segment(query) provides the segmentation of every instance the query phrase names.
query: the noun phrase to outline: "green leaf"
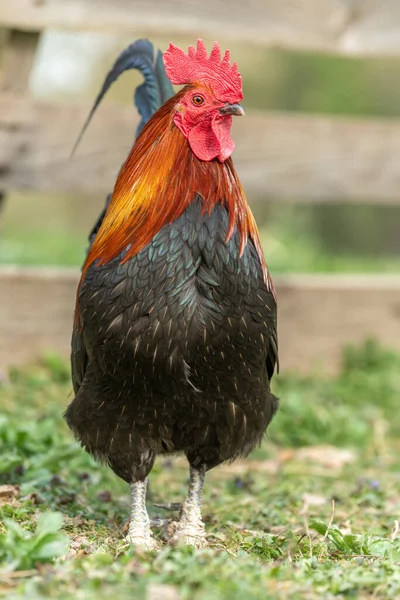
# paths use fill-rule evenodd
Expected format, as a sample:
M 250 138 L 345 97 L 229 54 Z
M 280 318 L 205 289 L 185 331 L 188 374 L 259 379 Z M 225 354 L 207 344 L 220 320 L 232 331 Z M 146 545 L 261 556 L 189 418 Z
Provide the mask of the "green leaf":
M 37 525 L 36 533 L 39 535 L 50 533 L 55 533 L 59 531 L 62 526 L 63 520 L 63 515 L 59 512 L 54 512 L 46 511 L 40 515 Z

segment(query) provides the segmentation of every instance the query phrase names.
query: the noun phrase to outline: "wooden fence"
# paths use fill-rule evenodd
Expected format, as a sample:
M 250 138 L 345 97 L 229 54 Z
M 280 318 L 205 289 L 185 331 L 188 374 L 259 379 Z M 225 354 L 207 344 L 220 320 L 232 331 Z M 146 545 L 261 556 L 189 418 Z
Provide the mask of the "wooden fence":
M 400 55 L 400 2 L 396 0 L 257 0 L 233 3 L 229 0 L 112 0 L 0 0 L 0 27 L 6 40 L 0 72 L 0 197 L 12 190 L 28 189 L 56 193 L 74 191 L 84 194 L 104 194 L 111 189 L 116 173 L 130 146 L 134 125 L 132 109 L 110 106 L 102 107 L 102 116 L 89 130 L 85 139 L 85 152 L 72 162 L 67 162 L 68 152 L 87 113 L 89 106 L 36 101 L 29 96 L 28 81 L 41 33 L 47 29 L 83 30 L 128 35 L 132 38 L 155 35 L 216 36 L 222 42 L 232 39 L 265 46 L 361 55 Z M 249 198 L 288 199 L 301 202 L 348 202 L 397 204 L 400 200 L 400 123 L 385 119 L 355 119 L 310 115 L 275 113 L 257 113 L 235 123 L 235 161 Z M 341 345 L 374 335 L 390 345 L 400 348 L 400 277 L 295 276 L 276 279 L 280 306 L 279 321 L 282 368 L 297 367 L 307 371 L 316 361 L 323 361 L 330 370 L 337 365 Z M 47 347 L 67 355 L 77 273 L 7 268 L 0 270 L 0 366 L 31 359 Z M 97 151 L 105 146 L 104 140 L 115 140 L 115 147 L 109 153 Z
M 37 33 L 47 28 L 106 32 L 118 35 L 127 34 L 136 37 L 140 35 L 177 35 L 222 37 L 269 46 L 360 55 L 395 54 L 400 53 L 400 6 L 398 0 L 248 0 L 240 3 L 229 0 L 104 0 L 0 0 L 0 21 L 7 27 Z

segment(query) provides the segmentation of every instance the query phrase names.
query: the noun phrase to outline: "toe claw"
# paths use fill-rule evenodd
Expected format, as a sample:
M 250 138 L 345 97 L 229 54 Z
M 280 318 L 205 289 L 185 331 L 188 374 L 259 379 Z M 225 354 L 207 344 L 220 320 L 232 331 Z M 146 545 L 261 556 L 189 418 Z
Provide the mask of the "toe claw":
M 128 533 L 125 539 L 130 545 L 136 547 L 134 548 L 142 549 L 146 551 L 156 550 L 159 549 L 159 545 L 152 535 L 150 527 L 137 526 L 131 524 L 129 528 Z
M 207 543 L 205 529 L 203 524 L 197 523 L 179 522 L 175 524 L 175 530 L 173 535 L 170 539 L 170 543 L 175 544 L 183 544 L 192 546 L 198 549 L 206 547 Z
M 147 536 L 143 535 L 133 535 L 128 533 L 125 539 L 131 546 L 133 546 L 139 550 L 148 551 L 159 550 L 159 545 L 155 539 L 151 535 Z

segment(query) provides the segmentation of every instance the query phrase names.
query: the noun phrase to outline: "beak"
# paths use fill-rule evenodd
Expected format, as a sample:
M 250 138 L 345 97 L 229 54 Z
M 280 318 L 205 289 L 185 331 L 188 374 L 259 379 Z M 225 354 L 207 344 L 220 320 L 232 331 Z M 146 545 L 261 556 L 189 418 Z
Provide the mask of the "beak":
M 225 115 L 244 116 L 245 112 L 241 104 L 236 103 L 238 104 L 227 104 L 219 109 L 220 114 Z

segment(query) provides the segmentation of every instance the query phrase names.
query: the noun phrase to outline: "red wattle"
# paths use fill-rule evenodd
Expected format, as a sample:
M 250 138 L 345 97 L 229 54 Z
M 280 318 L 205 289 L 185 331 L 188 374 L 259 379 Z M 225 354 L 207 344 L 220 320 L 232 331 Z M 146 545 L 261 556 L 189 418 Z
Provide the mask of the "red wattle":
M 230 135 L 230 131 L 232 120 L 232 116 L 222 117 L 216 114 L 210 119 L 202 119 L 198 124 L 188 128 L 185 127 L 180 114 L 178 113 L 173 121 L 187 138 L 191 148 L 196 157 L 204 161 L 210 161 L 217 157 L 220 162 L 223 162 L 230 157 L 235 147 L 235 144 Z
M 191 148 L 196 157 L 204 161 L 210 161 L 219 155 L 220 151 L 220 143 L 218 138 L 210 126 L 210 121 L 203 120 L 196 126 L 191 129 L 187 137 Z
M 223 162 L 230 157 L 234 150 L 235 144 L 232 138 L 231 139 L 230 131 L 232 123 L 232 116 L 228 116 L 221 118 L 223 119 L 217 118 L 213 119 L 212 128 L 215 134 L 219 140 L 220 146 L 220 150 L 218 156 L 219 161 Z

